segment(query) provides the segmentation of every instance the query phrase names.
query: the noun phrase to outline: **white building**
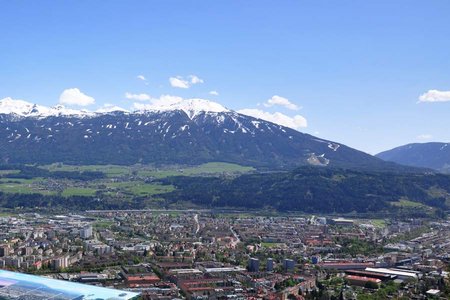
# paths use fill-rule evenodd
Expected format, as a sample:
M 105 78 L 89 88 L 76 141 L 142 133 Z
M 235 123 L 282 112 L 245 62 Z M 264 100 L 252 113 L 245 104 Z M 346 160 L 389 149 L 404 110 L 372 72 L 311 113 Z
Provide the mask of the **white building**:
M 90 225 L 83 227 L 80 231 L 80 237 L 84 239 L 88 239 L 92 237 L 93 233 L 93 230 L 91 225 Z

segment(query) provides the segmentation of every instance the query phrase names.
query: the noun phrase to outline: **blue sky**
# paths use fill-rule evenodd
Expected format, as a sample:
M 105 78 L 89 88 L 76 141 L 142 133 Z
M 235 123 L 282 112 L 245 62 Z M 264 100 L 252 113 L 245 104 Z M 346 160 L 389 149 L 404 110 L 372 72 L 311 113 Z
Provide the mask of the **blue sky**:
M 266 114 L 281 113 L 288 117 L 301 116 L 307 120 L 307 128 L 301 123 L 298 130 L 343 143 L 373 154 L 405 143 L 431 141 L 450 141 L 450 83 L 450 1 L 379 0 L 375 1 L 173 1 L 0 1 L 0 99 L 10 97 L 44 105 L 57 105 L 64 90 L 76 88 L 83 94 L 95 99 L 95 103 L 85 107 L 93 110 L 108 103 L 130 109 L 137 100 L 127 99 L 124 94 L 147 95 L 152 99 L 164 99 L 161 95 L 209 99 L 235 110 L 250 109 Z M 190 88 L 171 87 L 169 78 L 179 76 Z M 189 75 L 195 75 L 204 82 L 193 83 Z M 284 100 L 268 102 L 275 95 Z M 286 99 L 299 108 L 285 103 Z M 219 95 L 211 95 L 210 91 L 217 91 Z M 137 79 L 142 74 L 146 80 Z

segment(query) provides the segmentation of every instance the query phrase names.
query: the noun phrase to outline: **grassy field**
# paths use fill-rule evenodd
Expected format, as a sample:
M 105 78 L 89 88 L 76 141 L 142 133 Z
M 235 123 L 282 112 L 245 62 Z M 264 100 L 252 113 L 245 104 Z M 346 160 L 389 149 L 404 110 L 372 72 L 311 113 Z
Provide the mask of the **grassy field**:
M 203 164 L 198 166 L 170 166 L 163 168 L 155 168 L 154 166 L 146 165 L 121 166 L 115 165 L 83 165 L 81 166 L 58 164 L 45 165 L 40 167 L 52 172 L 59 171 L 79 172 L 86 171 L 96 171 L 103 172 L 107 178 L 101 178 L 87 182 L 82 183 L 64 179 L 54 179 L 40 178 L 24 179 L 8 178 L 8 174 L 19 173 L 19 170 L 4 170 L 0 171 L 0 191 L 7 193 L 19 193 L 23 194 L 38 193 L 44 195 L 60 195 L 64 197 L 77 196 L 94 196 L 98 194 L 113 198 L 118 196 L 122 199 L 130 199 L 135 196 L 152 198 L 151 196 L 173 191 L 174 186 L 165 186 L 158 183 L 145 183 L 149 178 L 158 179 L 173 176 L 208 176 L 220 174 L 233 174 L 250 172 L 254 171 L 254 168 L 227 163 L 217 162 Z
M 0 211 L 0 217 L 11 217 L 16 216 L 16 214 L 12 212 L 8 211 Z
M 139 176 L 161 178 L 172 176 L 177 176 L 182 175 L 189 176 L 206 174 L 207 175 L 211 174 L 232 173 L 246 173 L 256 170 L 252 167 L 248 167 L 230 163 L 216 162 L 210 162 L 212 163 L 207 163 L 197 166 L 170 166 L 163 168 L 156 168 L 151 166 L 141 165 L 124 166 L 114 165 L 87 165 L 79 166 L 59 164 L 54 164 L 42 166 L 44 168 L 50 171 L 99 171 L 105 173 L 107 177 L 113 178 L 123 176 L 134 174 Z
M 434 197 L 442 197 L 446 199 L 446 202 L 445 202 L 447 206 L 450 206 L 450 194 L 448 193 L 443 189 L 441 189 L 437 187 L 432 187 L 427 190 L 428 194 Z
M 382 219 L 372 219 L 371 222 L 372 225 L 378 228 L 382 228 L 386 227 L 387 223 L 386 225 L 386 220 Z
M 93 188 L 85 188 L 72 187 L 64 189 L 61 195 L 65 197 L 74 196 L 93 196 L 95 195 L 97 190 Z
M 85 165 L 79 166 L 59 164 L 53 164 L 49 165 L 41 166 L 50 171 L 99 171 L 105 173 L 107 177 L 117 177 L 125 175 L 129 175 L 131 172 L 131 168 L 127 166 L 109 165 Z
M 0 170 L 0 176 L 11 174 L 17 174 L 21 171 L 17 170 Z
M 6 184 L 10 183 L 19 184 L 32 184 L 38 181 L 42 181 L 45 178 L 37 177 L 32 179 L 14 178 L 0 178 L 0 184 Z
M 102 219 L 97 221 L 95 221 L 93 226 L 96 228 L 109 228 L 116 223 L 114 221 L 104 220 L 106 219 Z
M 20 193 L 25 194 L 38 193 L 46 195 L 55 194 L 51 191 L 45 190 L 40 190 L 36 189 L 34 185 L 36 182 L 44 180 L 43 178 L 26 179 L 6 178 L 0 178 L 0 191 L 6 193 Z
M 416 202 L 408 200 L 409 199 L 401 199 L 400 201 L 396 202 L 391 202 L 391 205 L 398 207 L 407 208 L 429 208 L 429 207 L 421 203 Z
M 217 162 L 213 162 L 191 167 L 173 167 L 165 169 L 143 169 L 138 171 L 138 175 L 142 176 L 159 178 L 163 178 L 173 176 L 189 176 L 206 175 L 210 175 L 228 173 L 247 173 L 256 170 L 252 167 L 248 167 L 242 166 L 236 164 Z
M 235 164 L 218 162 L 213 162 L 209 163 L 203 164 L 196 167 L 192 167 L 185 170 L 186 174 L 189 175 L 209 174 L 226 173 L 245 173 L 250 172 L 256 170 L 252 167 L 248 167 Z
M 35 193 L 36 191 L 32 189 L 29 185 L 25 184 L 6 183 L 2 183 L 1 185 L 0 183 L 0 191 L 4 192 L 5 193 L 24 193 L 26 194 Z
M 173 191 L 174 187 L 169 185 L 165 186 L 158 184 L 147 184 L 143 182 L 131 181 L 124 182 L 118 182 L 106 184 L 109 189 L 113 188 L 136 195 L 141 196 L 147 196 Z

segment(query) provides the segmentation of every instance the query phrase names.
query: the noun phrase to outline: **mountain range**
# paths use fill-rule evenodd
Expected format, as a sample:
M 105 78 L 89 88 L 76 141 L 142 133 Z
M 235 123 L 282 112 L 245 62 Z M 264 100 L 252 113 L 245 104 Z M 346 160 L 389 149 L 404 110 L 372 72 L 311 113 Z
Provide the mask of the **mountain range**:
M 0 100 L 0 165 L 8 170 L 17 170 L 21 172 L 7 175 L 10 181 L 16 178 L 61 178 L 86 181 L 107 177 L 102 172 L 52 172 L 34 165 L 57 163 L 80 165 L 117 164 L 121 165 L 152 164 L 157 166 L 172 165 L 196 165 L 209 162 L 227 162 L 256 167 L 258 171 L 248 174 L 228 176 L 173 176 L 156 180 L 157 184 L 170 185 L 176 189 L 154 196 L 163 199 L 163 207 L 174 207 L 188 203 L 197 207 L 271 209 L 279 211 L 291 211 L 345 213 L 355 212 L 421 216 L 442 212 L 448 209 L 450 201 L 449 176 L 418 167 L 443 169 L 439 159 L 434 164 L 424 163 L 432 158 L 445 158 L 450 148 L 445 144 L 429 145 L 428 152 L 420 151 L 421 155 L 404 155 L 417 147 L 410 145 L 398 148 L 375 157 L 333 141 L 322 139 L 296 130 L 230 110 L 217 103 L 199 99 L 188 100 L 131 112 L 116 107 L 96 112 L 70 109 L 61 106 L 47 107 L 9 99 Z M 134 195 L 131 202 L 98 193 L 94 196 L 72 197 L 0 193 L 1 207 L 56 207 L 76 209 L 113 209 L 146 208 L 146 198 Z M 412 209 L 404 209 L 402 203 L 418 202 Z M 399 165 L 408 164 L 414 167 Z
M 417 143 L 404 145 L 378 154 L 376 156 L 384 160 L 415 167 L 419 167 L 433 169 L 441 172 L 450 173 L 450 143 L 429 142 L 431 143 Z
M 61 106 L 47 107 L 18 100 L 5 99 L 0 101 L 0 162 L 5 163 L 27 164 L 31 163 L 44 164 L 59 162 L 70 164 L 117 164 L 128 165 L 137 163 L 163 165 L 168 164 L 197 164 L 214 161 L 228 162 L 264 168 L 290 168 L 296 166 L 311 165 L 378 170 L 394 170 L 407 169 L 336 142 L 325 140 L 276 124 L 232 111 L 215 102 L 199 99 L 193 99 L 131 112 L 116 107 L 96 112 L 70 109 Z

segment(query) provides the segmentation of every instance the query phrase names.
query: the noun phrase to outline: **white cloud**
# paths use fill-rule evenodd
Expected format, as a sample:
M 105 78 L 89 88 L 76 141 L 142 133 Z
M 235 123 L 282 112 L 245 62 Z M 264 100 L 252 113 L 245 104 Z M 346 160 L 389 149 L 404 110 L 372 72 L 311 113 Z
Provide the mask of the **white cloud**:
M 138 94 L 127 93 L 129 92 L 125 93 L 125 97 L 128 99 L 133 100 L 144 101 L 149 100 L 151 99 L 150 95 L 144 93 Z
M 275 95 L 271 97 L 273 98 L 268 99 L 263 105 L 266 107 L 271 107 L 277 105 L 282 106 L 288 109 L 293 110 L 298 110 L 301 108 L 295 104 L 291 102 L 286 98 L 276 95 Z
M 62 92 L 59 98 L 59 102 L 62 104 L 72 105 L 83 106 L 87 106 L 95 103 L 95 99 L 83 93 L 77 88 L 69 88 L 71 89 L 67 89 Z
M 169 81 L 172 87 L 180 88 L 184 88 L 185 89 L 189 88 L 193 85 L 201 83 L 204 83 L 204 80 L 195 75 L 189 75 L 186 79 L 181 76 L 171 77 L 170 76 Z
M 146 79 L 144 75 L 139 75 L 138 74 L 137 79 L 144 81 L 146 81 Z
M 243 109 L 236 112 L 250 116 L 268 121 L 297 130 L 307 127 L 307 121 L 304 117 L 300 115 L 296 115 L 292 117 L 286 115 L 279 112 L 272 113 L 268 112 L 258 109 Z
M 171 77 L 170 76 L 169 81 L 172 87 L 181 88 L 182 88 L 186 89 L 190 87 L 190 85 L 189 81 L 182 79 L 182 77 Z
M 419 102 L 446 102 L 450 101 L 450 91 L 429 90 L 428 90 L 426 93 L 422 94 L 419 98 Z
M 199 78 L 199 77 L 195 75 L 191 75 L 189 76 L 191 84 L 195 84 L 204 83 L 204 80 Z
M 219 94 L 217 91 L 213 90 L 208 93 L 211 95 L 218 96 Z
M 139 75 L 136 77 L 139 81 L 140 80 L 144 82 L 144 84 L 148 86 L 149 84 L 145 76 L 143 75 Z
M 159 106 L 167 106 L 182 102 L 183 100 L 183 98 L 178 96 L 168 95 L 162 95 L 158 98 L 152 98 L 151 101 L 152 105 Z
M 158 98 L 151 98 L 149 103 L 135 103 L 133 104 L 133 108 L 137 110 L 148 110 L 155 109 L 168 106 L 179 103 L 183 101 L 183 98 L 178 96 L 166 95 L 162 95 Z
M 422 135 L 418 135 L 416 138 L 419 140 L 429 140 L 433 138 L 433 136 L 429 134 L 420 134 Z

